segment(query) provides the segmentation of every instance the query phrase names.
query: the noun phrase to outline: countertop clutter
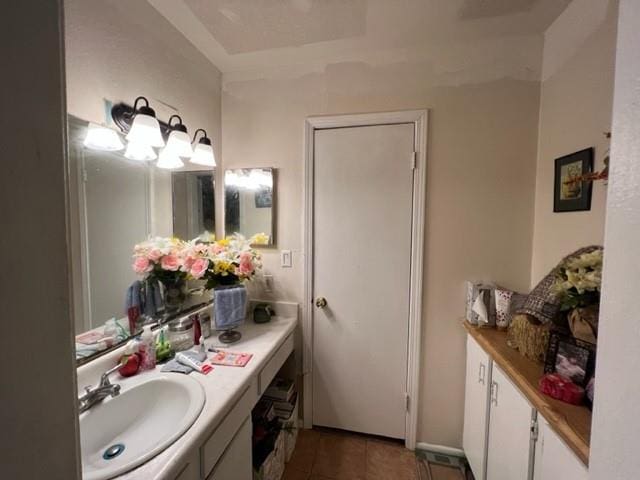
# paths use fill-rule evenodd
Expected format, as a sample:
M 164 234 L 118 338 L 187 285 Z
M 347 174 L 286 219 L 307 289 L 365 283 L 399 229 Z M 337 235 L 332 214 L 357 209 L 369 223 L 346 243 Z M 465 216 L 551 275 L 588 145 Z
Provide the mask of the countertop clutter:
M 204 388 L 206 399 L 202 412 L 189 429 L 176 441 L 152 459 L 127 473 L 115 478 L 126 480 L 174 479 L 179 476 L 189 461 L 189 457 L 213 434 L 240 400 L 247 398 L 247 391 L 255 391 L 254 404 L 268 385 L 260 385 L 267 377 L 265 371 L 273 368 L 273 357 L 280 355 L 284 343 L 291 344 L 287 351 L 291 352 L 293 343 L 292 337 L 297 321 L 297 316 L 288 312 L 283 316 L 274 316 L 269 323 L 259 324 L 249 322 L 238 328 L 243 338 L 235 344 L 222 346 L 214 334 L 205 341 L 207 347 L 222 348 L 226 351 L 248 353 L 254 355 L 246 366 L 241 368 L 216 365 L 208 375 L 202 375 L 195 372 L 189 375 Z M 80 389 L 86 385 L 94 384 L 99 375 L 113 366 L 122 353 L 120 348 L 78 369 L 78 385 Z M 160 376 L 161 364 L 154 369 L 139 374 L 133 378 Z M 120 384 L 124 391 L 133 380 L 115 377 L 111 380 Z
M 549 397 L 540 392 L 538 388 L 538 383 L 543 373 L 544 365 L 529 360 L 507 345 L 507 333 L 493 328 L 476 327 L 464 320 L 464 326 L 467 331 L 487 353 L 526 397 L 533 407 L 545 417 L 554 431 L 561 437 L 585 465 L 588 465 L 591 429 L 591 411 L 585 406 L 572 405 Z

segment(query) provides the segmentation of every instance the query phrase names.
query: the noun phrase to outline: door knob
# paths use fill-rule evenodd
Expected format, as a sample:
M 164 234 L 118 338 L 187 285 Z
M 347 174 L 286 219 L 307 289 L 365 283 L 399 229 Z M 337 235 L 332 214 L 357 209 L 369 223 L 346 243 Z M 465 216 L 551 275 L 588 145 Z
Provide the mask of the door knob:
M 318 297 L 315 301 L 315 306 L 318 308 L 325 308 L 327 305 L 327 300 L 323 297 Z

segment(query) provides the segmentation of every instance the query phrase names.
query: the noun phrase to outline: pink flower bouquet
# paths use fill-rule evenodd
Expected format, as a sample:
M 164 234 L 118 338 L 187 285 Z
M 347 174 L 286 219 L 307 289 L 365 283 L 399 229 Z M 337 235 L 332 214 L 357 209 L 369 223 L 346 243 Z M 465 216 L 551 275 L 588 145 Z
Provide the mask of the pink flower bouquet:
M 211 289 L 219 285 L 233 285 L 252 278 L 261 266 L 260 255 L 250 247 L 251 243 L 239 234 L 235 234 L 222 240 L 208 243 L 202 243 L 197 240 L 187 243 L 183 251 L 183 259 L 182 270 L 188 273 L 190 278 L 206 280 L 205 288 Z

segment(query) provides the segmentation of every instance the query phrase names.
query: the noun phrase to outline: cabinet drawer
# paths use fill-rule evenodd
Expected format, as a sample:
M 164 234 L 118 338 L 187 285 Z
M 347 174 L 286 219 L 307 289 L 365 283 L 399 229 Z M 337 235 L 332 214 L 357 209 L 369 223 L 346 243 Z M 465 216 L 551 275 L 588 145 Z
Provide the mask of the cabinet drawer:
M 233 408 L 227 415 L 215 431 L 204 443 L 201 448 L 202 474 L 202 478 L 206 478 L 211 472 L 223 453 L 234 437 L 236 433 L 245 420 L 250 414 L 257 396 L 255 383 L 252 382 L 250 386 L 246 389 Z
M 286 360 L 293 351 L 294 343 L 293 333 L 292 332 L 274 354 L 263 368 L 259 375 L 258 388 L 259 396 L 261 396 L 268 387 L 271 382 Z

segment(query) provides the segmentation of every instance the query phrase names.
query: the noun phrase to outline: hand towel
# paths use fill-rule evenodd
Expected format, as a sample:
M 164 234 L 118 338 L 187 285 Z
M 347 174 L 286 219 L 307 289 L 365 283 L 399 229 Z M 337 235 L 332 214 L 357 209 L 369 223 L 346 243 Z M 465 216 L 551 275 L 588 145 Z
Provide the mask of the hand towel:
M 147 279 L 144 283 L 143 308 L 142 309 L 144 315 L 151 318 L 155 318 L 163 307 L 161 292 L 161 288 L 158 280 Z
M 136 307 L 140 308 L 142 303 L 141 292 L 142 286 L 142 282 L 136 280 L 127 288 L 126 295 L 125 308 L 125 312 L 127 312 L 132 308 Z
M 214 299 L 215 325 L 217 330 L 225 330 L 234 328 L 244 323 L 247 293 L 243 285 L 218 288 L 214 289 Z

